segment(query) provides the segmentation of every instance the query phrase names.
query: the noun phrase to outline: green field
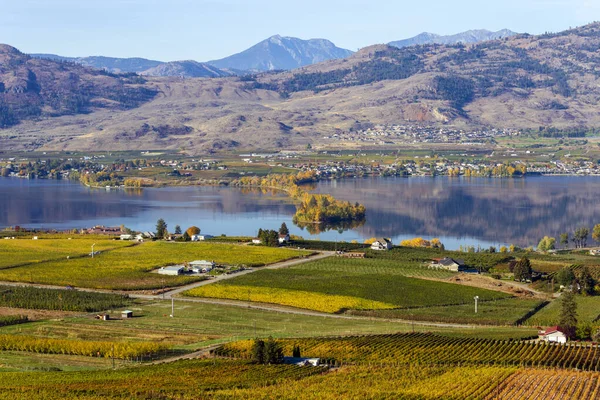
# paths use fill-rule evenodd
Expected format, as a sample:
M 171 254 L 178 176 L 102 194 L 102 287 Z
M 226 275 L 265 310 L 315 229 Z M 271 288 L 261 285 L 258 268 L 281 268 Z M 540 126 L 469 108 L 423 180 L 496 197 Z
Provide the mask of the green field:
M 167 276 L 148 273 L 162 266 L 181 263 L 201 259 L 212 260 L 220 264 L 258 266 L 308 254 L 297 250 L 215 243 L 185 243 L 147 242 L 136 246 L 104 251 L 93 258 L 89 257 L 57 261 L 38 262 L 8 269 L 0 270 L 0 281 L 29 282 L 54 285 L 109 289 L 133 290 L 138 289 L 154 289 L 166 286 L 176 286 L 202 279 L 202 277 L 180 276 Z M 30 241 L 36 244 L 43 241 Z
M 193 289 L 184 294 L 191 296 L 227 298 L 281 304 L 329 312 L 344 311 L 343 306 L 338 309 L 323 309 L 323 303 L 329 308 L 328 297 L 331 297 L 331 304 L 340 305 L 339 296 L 359 299 L 356 309 L 410 308 L 417 307 L 471 304 L 475 295 L 479 296 L 482 301 L 509 298 L 509 294 L 448 283 L 414 278 L 415 276 L 440 278 L 452 276 L 451 272 L 432 270 L 410 265 L 406 267 L 394 260 L 330 258 L 278 270 L 265 270 L 231 279 L 226 281 Z M 369 307 L 369 302 L 380 302 L 374 307 Z M 318 299 L 306 295 L 307 293 L 319 295 Z
M 598 296 L 587 297 L 578 295 L 576 296 L 577 308 L 578 322 L 581 323 L 583 322 L 596 323 L 600 316 L 600 297 Z M 560 310 L 561 306 L 560 297 L 537 313 L 525 323 L 531 326 L 541 326 L 541 327 L 558 325 L 560 318 Z

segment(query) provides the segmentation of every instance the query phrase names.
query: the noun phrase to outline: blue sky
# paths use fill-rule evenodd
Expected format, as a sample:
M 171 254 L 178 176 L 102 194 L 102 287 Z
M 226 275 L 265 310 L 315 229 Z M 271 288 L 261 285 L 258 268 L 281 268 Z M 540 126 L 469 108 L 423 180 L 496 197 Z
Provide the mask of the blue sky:
M 427 1 L 381 0 L 118 0 L 0 0 L 2 20 L 0 24 L 0 42 L 12 45 L 27 53 L 51 53 L 69 56 L 102 55 L 120 57 L 143 57 L 165 61 L 188 59 L 206 61 L 224 57 L 243 50 L 274 34 L 304 38 L 327 38 L 339 46 L 353 50 L 369 45 L 407 38 L 424 31 L 445 34 L 480 28 L 495 30 L 506 28 L 519 32 L 538 33 L 559 31 L 600 19 L 600 0 L 508 0 L 496 1 L 474 0 L 431 0 Z

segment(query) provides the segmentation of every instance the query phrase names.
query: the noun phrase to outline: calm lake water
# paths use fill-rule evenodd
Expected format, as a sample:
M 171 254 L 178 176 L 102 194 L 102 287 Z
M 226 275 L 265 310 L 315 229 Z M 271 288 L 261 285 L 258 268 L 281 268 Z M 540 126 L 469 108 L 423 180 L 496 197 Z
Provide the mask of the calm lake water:
M 316 187 L 316 192 L 329 193 L 338 198 L 364 204 L 367 208 L 367 220 L 363 226 L 345 232 L 331 231 L 313 235 L 293 225 L 292 218 L 296 208 L 285 196 L 275 193 L 250 192 L 235 188 L 219 187 L 174 187 L 136 191 L 89 189 L 77 183 L 48 180 L 0 179 L 0 226 L 15 226 L 68 229 L 98 225 L 117 226 L 123 224 L 135 230 L 154 230 L 157 218 L 165 218 L 171 231 L 177 224 L 184 228 L 196 224 L 206 234 L 255 235 L 259 227 L 276 229 L 285 221 L 292 234 L 328 240 L 361 240 L 376 236 L 391 237 L 394 242 L 417 236 L 428 238 L 439 237 L 449 249 L 464 245 L 487 246 L 504 244 L 533 245 L 544 235 L 557 236 L 562 232 L 571 231 L 580 226 L 592 226 L 600 221 L 600 177 L 528 177 L 524 179 L 492 179 L 480 178 L 416 177 L 411 178 L 370 178 L 322 182 Z

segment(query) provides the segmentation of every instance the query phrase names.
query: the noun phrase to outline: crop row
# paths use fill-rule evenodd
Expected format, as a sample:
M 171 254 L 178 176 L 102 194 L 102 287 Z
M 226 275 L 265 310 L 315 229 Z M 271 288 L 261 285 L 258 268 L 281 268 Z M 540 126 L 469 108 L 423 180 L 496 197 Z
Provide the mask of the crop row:
M 127 296 L 117 294 L 101 293 L 96 293 L 73 290 L 47 289 L 24 286 L 0 286 L 0 306 L 4 307 L 69 311 L 79 311 L 88 312 L 106 310 L 121 307 L 129 303 Z
M 155 354 L 167 348 L 162 344 L 146 342 L 126 343 L 117 342 L 83 341 L 43 338 L 29 336 L 15 335 L 0 335 L 0 350 L 7 351 L 22 351 L 35 353 L 76 355 L 94 357 L 101 357 L 123 359 L 132 359 L 139 356 Z
M 600 378 L 597 373 L 589 372 L 579 372 L 559 370 L 550 370 L 524 369 L 517 372 L 501 383 L 494 391 L 490 393 L 486 400 L 491 400 L 500 398 L 505 400 L 530 399 L 563 399 L 594 400 L 600 398 Z
M 0 327 L 14 325 L 25 323 L 29 321 L 28 317 L 26 316 L 12 315 L 8 315 L 6 316 L 0 316 Z
M 600 350 L 598 346 L 564 345 L 515 341 L 505 341 L 465 338 L 455 338 L 422 333 L 333 338 L 288 339 L 281 342 L 285 352 L 290 353 L 293 345 L 301 346 L 303 356 L 319 357 L 331 363 L 340 364 L 359 364 L 376 362 L 398 364 L 418 363 L 423 364 L 474 364 L 499 365 L 543 366 L 591 371 L 600 371 Z M 237 356 L 245 358 L 250 356 L 251 340 L 223 345 L 215 352 L 220 355 Z

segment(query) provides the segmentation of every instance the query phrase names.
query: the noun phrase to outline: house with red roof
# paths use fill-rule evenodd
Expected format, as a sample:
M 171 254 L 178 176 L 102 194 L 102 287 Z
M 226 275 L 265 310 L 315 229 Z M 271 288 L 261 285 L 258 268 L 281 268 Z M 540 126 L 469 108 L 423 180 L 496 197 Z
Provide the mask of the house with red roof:
M 568 338 L 565 332 L 558 326 L 554 326 L 546 329 L 538 333 L 539 340 L 543 341 L 563 344 L 567 342 Z

